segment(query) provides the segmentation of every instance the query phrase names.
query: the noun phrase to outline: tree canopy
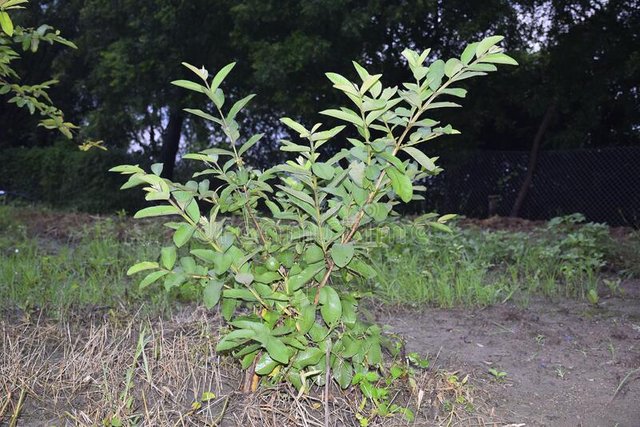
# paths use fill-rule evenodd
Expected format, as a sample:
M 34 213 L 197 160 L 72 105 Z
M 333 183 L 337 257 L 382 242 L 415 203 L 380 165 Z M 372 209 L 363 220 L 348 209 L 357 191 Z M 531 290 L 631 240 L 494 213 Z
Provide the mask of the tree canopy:
M 117 2 L 102 0 L 45 1 L 15 15 L 18 22 L 36 20 L 53 24 L 78 45 L 78 50 L 50 49 L 28 59 L 44 66 L 33 67 L 33 62 L 19 64 L 27 71 L 52 68 L 61 83 L 50 91 L 54 99 L 89 137 L 105 140 L 106 146 L 135 149 L 165 162 L 165 174 L 170 176 L 180 144 L 200 148 L 216 144 L 220 135 L 185 116 L 181 109 L 188 106 L 189 97 L 168 83 L 183 77 L 182 60 L 214 71 L 234 59 L 238 65 L 225 91 L 234 98 L 257 92 L 247 124 L 267 134 L 261 154 L 268 154 L 284 130 L 272 119 L 285 115 L 310 123 L 321 120 L 312 112 L 336 105 L 336 94 L 322 73 L 328 71 L 350 74 L 351 60 L 357 60 L 373 72 L 381 72 L 386 85 L 403 80 L 400 51 L 405 47 L 432 48 L 431 59 L 460 53 L 463 44 L 494 32 L 505 36 L 505 46 L 521 66 L 486 80 L 480 85 L 469 84 L 470 94 L 463 111 L 455 111 L 455 126 L 462 131 L 455 146 L 527 151 L 547 112 L 551 111 L 544 139 L 545 146 L 560 148 L 637 144 L 640 140 L 640 40 L 640 6 L 637 0 L 491 0 L 484 2 L 429 0 L 356 1 L 350 0 L 295 1 L 291 0 L 121 0 Z M 0 146 L 50 144 L 55 136 L 24 130 L 31 119 L 28 113 L 17 114 L 3 106 L 0 112 Z M 448 123 L 447 114 L 437 117 Z M 25 73 L 24 79 L 38 79 Z

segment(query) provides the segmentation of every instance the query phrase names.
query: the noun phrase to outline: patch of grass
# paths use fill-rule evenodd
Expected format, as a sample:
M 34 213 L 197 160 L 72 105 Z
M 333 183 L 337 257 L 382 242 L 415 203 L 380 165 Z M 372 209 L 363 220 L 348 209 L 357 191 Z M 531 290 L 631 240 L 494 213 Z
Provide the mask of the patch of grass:
M 378 277 L 366 283 L 359 283 L 384 302 L 412 306 L 428 304 L 446 307 L 457 305 L 489 305 L 515 298 L 525 305 L 531 295 L 557 296 L 584 298 L 598 289 L 601 268 L 605 265 L 606 248 L 610 243 L 606 226 L 599 224 L 581 224 L 583 218 L 574 215 L 553 220 L 543 227 L 527 232 L 487 231 L 453 226 L 453 234 L 431 230 L 411 222 L 401 222 L 373 232 L 371 240 L 375 243 L 370 250 L 371 261 L 378 272 Z
M 20 221 L 21 209 L 2 206 L 0 212 L 0 292 L 1 309 L 8 310 L 17 308 L 25 314 L 45 310 L 50 316 L 63 317 L 72 309 L 85 308 L 104 311 L 115 309 L 138 309 L 143 303 L 148 311 L 161 312 L 168 310 L 170 300 L 176 296 L 154 290 L 141 292 L 125 274 L 129 266 L 140 260 L 156 257 L 159 250 L 161 236 L 151 228 L 133 228 L 114 217 L 99 218 L 66 230 L 56 230 L 50 225 L 51 235 L 42 234 L 32 235 L 35 225 Z M 40 215 L 46 215 L 48 211 L 41 211 Z
M 605 264 L 626 276 L 634 275 L 635 261 L 640 253 L 640 234 L 632 234 L 621 240 L 610 238 L 606 225 L 584 224 L 581 217 L 575 215 L 557 219 L 527 232 L 493 231 L 453 225 L 453 234 L 428 229 L 417 222 L 401 221 L 369 232 L 364 236 L 370 243 L 369 256 L 379 275 L 375 280 L 364 282 L 355 279 L 349 284 L 359 291 L 370 292 L 383 303 L 416 306 L 428 304 L 443 307 L 459 305 L 489 305 L 515 299 L 524 305 L 532 295 L 586 298 L 600 286 L 604 290 L 612 287 L 610 278 L 602 277 L 601 270 Z M 67 312 L 84 308 L 105 310 L 118 309 L 136 310 L 142 305 L 150 312 L 166 313 L 175 301 L 198 301 L 202 291 L 194 286 L 184 285 L 168 294 L 154 286 L 140 292 L 135 281 L 125 275 L 126 270 L 137 261 L 155 259 L 169 238 L 158 221 L 133 221 L 123 216 L 95 217 L 25 206 L 21 207 L 5 205 L 0 208 L 0 309 L 20 309 L 25 313 L 47 309 L 50 315 L 64 317 Z

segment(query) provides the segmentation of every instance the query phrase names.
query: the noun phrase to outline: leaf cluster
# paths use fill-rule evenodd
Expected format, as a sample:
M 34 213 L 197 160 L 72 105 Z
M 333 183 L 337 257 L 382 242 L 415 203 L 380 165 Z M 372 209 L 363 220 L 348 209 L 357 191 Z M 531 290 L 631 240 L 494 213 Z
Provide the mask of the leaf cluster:
M 72 139 L 72 130 L 78 128 L 72 123 L 65 121 L 63 112 L 54 105 L 47 92 L 58 80 L 49 80 L 39 84 L 27 85 L 20 83 L 20 77 L 12 67 L 12 62 L 22 57 L 11 45 L 19 45 L 24 52 L 36 52 L 42 42 L 50 44 L 57 43 L 76 49 L 75 45 L 61 36 L 59 31 L 48 25 L 41 25 L 36 29 L 31 28 L 15 27 L 8 12 L 18 9 L 23 9 L 28 0 L 0 0 L 0 62 L 0 95 L 11 95 L 8 103 L 13 103 L 20 108 L 26 108 L 32 116 L 36 111 L 43 118 L 38 125 L 48 129 L 58 129 L 66 138 Z

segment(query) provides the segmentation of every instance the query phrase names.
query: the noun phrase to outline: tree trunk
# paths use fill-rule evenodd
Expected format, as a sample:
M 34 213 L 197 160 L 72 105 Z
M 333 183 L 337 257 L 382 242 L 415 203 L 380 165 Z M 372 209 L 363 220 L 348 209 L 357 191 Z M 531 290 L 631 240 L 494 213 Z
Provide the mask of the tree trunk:
M 169 121 L 163 133 L 163 138 L 160 159 L 163 165 L 162 177 L 172 180 L 173 178 L 176 156 L 179 146 L 184 116 L 182 111 L 171 109 L 169 115 Z
M 545 132 L 548 127 L 556 107 L 556 101 L 552 101 L 549 105 L 542 120 L 533 141 L 529 156 L 529 160 L 525 179 L 519 191 L 515 202 L 510 213 L 510 217 L 518 217 L 527 195 L 529 189 L 532 183 L 534 172 L 536 168 L 538 159 L 538 155 L 541 147 L 541 143 Z

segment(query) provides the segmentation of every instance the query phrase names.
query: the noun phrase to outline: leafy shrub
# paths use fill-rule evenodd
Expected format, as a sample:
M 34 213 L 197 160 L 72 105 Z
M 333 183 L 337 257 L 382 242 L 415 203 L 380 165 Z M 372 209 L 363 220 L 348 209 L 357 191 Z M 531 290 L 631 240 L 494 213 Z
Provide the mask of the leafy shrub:
M 356 62 L 357 84 L 336 73 L 326 73 L 329 79 L 356 107 L 324 110 L 323 115 L 348 123 L 355 132 L 347 139 L 352 146 L 327 159 L 320 157 L 321 147 L 336 138 L 347 126 L 322 129 L 320 122 L 308 128 L 287 117 L 280 120 L 299 141 L 282 140 L 281 150 L 298 155 L 295 159 L 263 171 L 247 165 L 242 156 L 261 140 L 262 135 L 242 136 L 237 116 L 254 95 L 247 96 L 225 109 L 225 94 L 219 86 L 235 64 L 228 64 L 210 79 L 207 70 L 183 64 L 197 76 L 199 81 L 177 80 L 173 84 L 206 95 L 213 104 L 215 115 L 196 108 L 185 110 L 221 127 L 229 142 L 229 148 L 211 148 L 184 158 L 204 162 L 205 168 L 184 185 L 161 178 L 161 164 L 153 165 L 151 174 L 132 164 L 111 169 L 130 176 L 123 188 L 145 185 L 146 199 L 159 204 L 139 210 L 135 217 L 170 216 L 177 219 L 165 224 L 174 231 L 172 244 L 162 249 L 159 261 L 140 262 L 129 269 L 129 274 L 152 269 L 140 283 L 141 288 L 161 280 L 167 291 L 189 281 L 202 285 L 205 305 L 210 308 L 218 305 L 229 326 L 216 346 L 218 351 L 231 353 L 248 372 L 245 390 L 255 387 L 260 380 L 269 383 L 288 381 L 303 393 L 311 384 L 324 385 L 329 377 L 341 387 L 358 386 L 380 416 L 402 410 L 390 404 L 385 388 L 376 386 L 383 372 L 383 337 L 380 326 L 365 324 L 358 319 L 358 301 L 352 293 L 340 294 L 331 281 L 351 276 L 372 277 L 376 273 L 367 261 L 362 226 L 384 223 L 399 200 L 406 202 L 422 197 L 415 193 L 425 189 L 413 183 L 440 170 L 435 161 L 415 147 L 442 135 L 458 133 L 451 125 L 442 125 L 425 115 L 432 109 L 459 106 L 453 102 L 440 100 L 443 96 L 464 97 L 467 91 L 457 86 L 460 81 L 496 70 L 494 63 L 515 64 L 497 45 L 503 37 L 495 36 L 467 46 L 460 59 L 437 60 L 426 66 L 429 50 L 419 53 L 407 49 L 403 53 L 415 80 L 401 87 L 383 87 L 380 74 L 372 75 Z M 222 214 L 238 214 L 242 219 L 241 225 L 231 225 Z M 264 203 L 273 217 L 258 217 L 258 203 Z M 431 227 L 443 228 L 448 216 L 428 221 Z M 212 189 L 209 179 L 194 180 L 210 174 L 220 185 Z M 214 206 L 205 213 L 202 208 L 207 202 Z

